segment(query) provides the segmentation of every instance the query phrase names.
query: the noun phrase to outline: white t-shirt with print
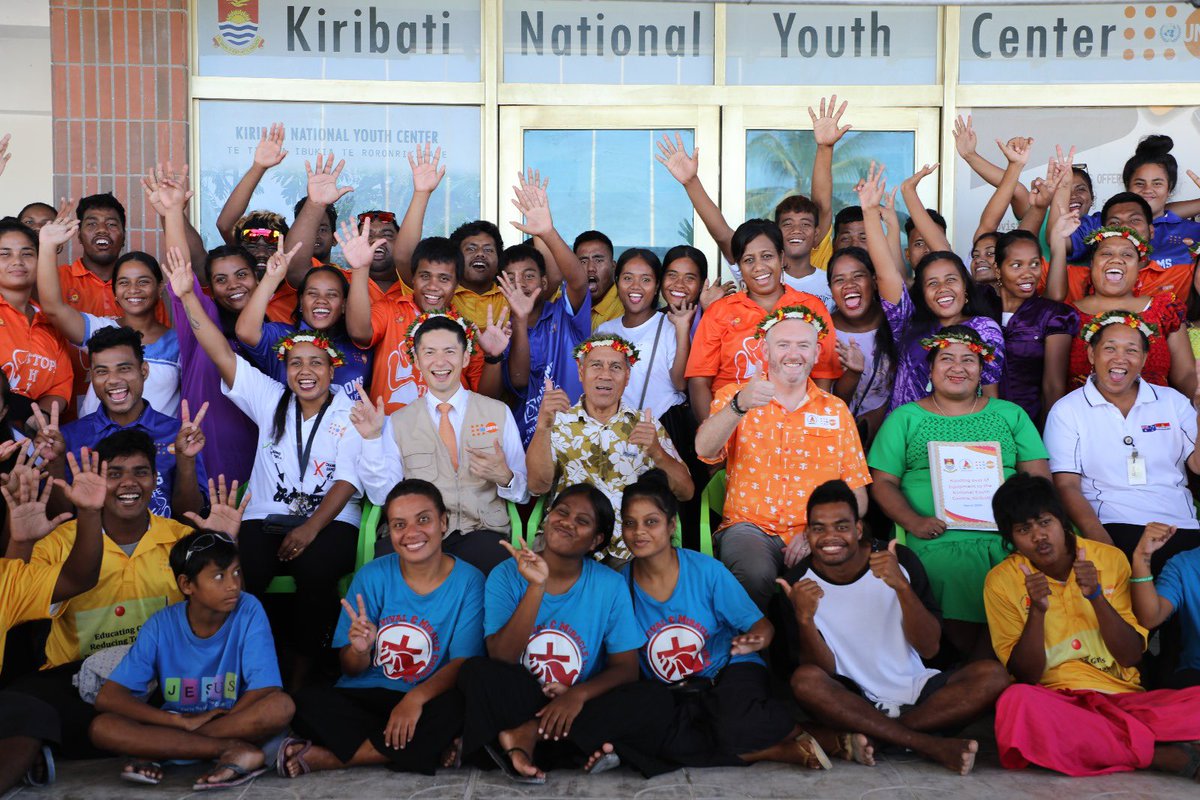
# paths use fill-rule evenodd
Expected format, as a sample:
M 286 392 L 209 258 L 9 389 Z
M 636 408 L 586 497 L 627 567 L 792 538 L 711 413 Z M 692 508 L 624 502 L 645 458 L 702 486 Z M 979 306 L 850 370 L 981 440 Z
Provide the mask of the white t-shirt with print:
M 674 327 L 664 312 L 658 312 L 642 324 L 633 328 L 626 327 L 620 317 L 601 324 L 595 332 L 621 336 L 630 341 L 639 349 L 639 359 L 630 370 L 629 380 L 622 397 L 623 402 L 631 408 L 637 409 L 650 408 L 655 418 L 660 418 L 672 407 L 686 401 L 685 393 L 675 389 L 671 380 L 670 371 L 675 361 L 677 340 Z M 660 321 L 662 326 L 657 349 L 654 353 L 654 342 Z M 645 400 L 639 405 L 644 385 L 646 387 Z M 649 373 L 649 385 L 645 384 Z

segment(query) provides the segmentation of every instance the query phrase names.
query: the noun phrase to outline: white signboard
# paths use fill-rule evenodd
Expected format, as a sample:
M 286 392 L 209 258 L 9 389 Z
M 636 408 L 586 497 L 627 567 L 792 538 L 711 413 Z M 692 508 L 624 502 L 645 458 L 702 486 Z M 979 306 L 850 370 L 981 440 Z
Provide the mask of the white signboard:
M 1200 10 L 1180 1 L 1146 5 L 1110 4 L 1047 6 L 1005 5 L 963 7 L 961 13 L 960 56 L 960 82 L 969 84 L 1131 83 L 1193 80 L 1200 71 Z
M 362 0 L 323 0 L 311 3 L 270 0 L 197 0 L 195 8 L 197 31 L 197 60 L 199 75 L 212 76 L 472 82 L 481 80 L 480 62 L 481 40 L 480 0 L 435 0 L 431 4 L 407 0 L 373 3 Z
M 937 76 L 938 28 L 936 7 L 883 7 L 783 4 L 729 4 L 726 11 L 727 51 L 726 82 L 731 85 L 837 84 L 892 85 L 934 84 Z
M 511 0 L 503 5 L 504 82 L 511 83 L 555 83 L 704 85 L 713 83 L 714 11 L 713 3 L 612 2 L 573 0 Z

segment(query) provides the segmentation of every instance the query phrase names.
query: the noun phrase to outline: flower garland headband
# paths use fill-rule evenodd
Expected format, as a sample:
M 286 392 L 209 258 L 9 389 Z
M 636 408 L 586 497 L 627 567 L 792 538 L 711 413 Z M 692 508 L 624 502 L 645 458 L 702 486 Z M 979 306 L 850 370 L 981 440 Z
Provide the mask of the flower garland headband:
M 985 342 L 977 341 L 967 334 L 955 331 L 949 332 L 939 332 L 920 340 L 921 346 L 927 351 L 944 349 L 953 344 L 961 344 L 967 346 L 970 351 L 980 356 L 983 361 L 990 363 L 995 359 L 995 347 Z
M 1114 324 L 1120 324 L 1139 331 L 1149 339 L 1158 333 L 1156 326 L 1146 322 L 1138 315 L 1131 312 L 1117 310 L 1102 313 L 1096 316 L 1081 328 L 1079 335 L 1084 342 L 1090 343 L 1097 333 L 1107 326 Z
M 786 319 L 795 319 L 808 323 L 816 330 L 818 342 L 822 340 L 828 333 L 828 329 L 824 319 L 805 305 L 793 305 L 779 308 L 766 315 L 758 325 L 755 335 L 755 339 L 763 339 L 771 328 Z
M 1129 240 L 1135 247 L 1141 258 L 1146 258 L 1152 250 L 1148 242 L 1144 241 L 1139 234 L 1127 227 L 1119 226 L 1110 226 L 1096 229 L 1086 237 L 1085 244 L 1089 247 L 1094 247 L 1104 240 L 1109 238 L 1120 237 Z
M 474 353 L 476 340 L 476 328 L 455 311 L 451 309 L 446 311 L 432 311 L 419 314 L 409 326 L 405 335 L 405 345 L 410 361 L 415 363 L 415 336 L 417 332 L 424 323 L 435 317 L 444 317 L 456 323 L 463 329 L 466 340 L 466 353 L 468 357 Z
M 576 361 L 580 361 L 591 351 L 600 347 L 609 347 L 625 356 L 630 367 L 637 363 L 640 355 L 637 347 L 630 341 L 614 334 L 602 334 L 594 334 L 575 347 L 573 354 Z
M 1188 243 L 1186 239 L 1184 243 L 1187 243 L 1189 253 L 1195 258 L 1200 258 L 1200 241 L 1196 241 Z
M 277 358 L 281 361 L 286 360 L 288 354 L 297 344 L 308 343 L 323 351 L 330 357 L 332 366 L 336 368 L 344 366 L 345 360 L 343 355 L 324 334 L 306 330 L 293 332 L 281 338 L 276 345 Z

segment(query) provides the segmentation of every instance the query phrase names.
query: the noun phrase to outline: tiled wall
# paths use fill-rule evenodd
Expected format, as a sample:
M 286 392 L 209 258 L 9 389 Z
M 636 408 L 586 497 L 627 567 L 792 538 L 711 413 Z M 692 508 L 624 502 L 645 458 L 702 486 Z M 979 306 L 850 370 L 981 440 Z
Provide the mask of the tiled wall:
M 188 151 L 188 0 L 50 0 L 54 130 L 54 183 L 56 198 L 111 191 L 126 205 L 128 218 L 127 248 L 158 253 L 159 233 L 157 220 L 148 217 L 139 178 L 156 161 L 186 162 Z

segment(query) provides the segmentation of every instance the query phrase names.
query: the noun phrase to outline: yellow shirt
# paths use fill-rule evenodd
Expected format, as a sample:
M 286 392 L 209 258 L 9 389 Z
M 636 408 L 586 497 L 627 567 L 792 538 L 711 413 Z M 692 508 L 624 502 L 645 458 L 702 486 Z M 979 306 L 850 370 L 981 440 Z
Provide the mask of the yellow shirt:
M 592 305 L 592 330 L 595 331 L 601 324 L 621 316 L 624 312 L 624 308 L 614 284 L 599 302 Z
M 1039 684 L 1051 689 L 1090 690 L 1108 693 L 1142 692 L 1138 670 L 1121 666 L 1104 643 L 1091 602 L 1084 598 L 1072 573 L 1065 584 L 1050 578 L 1050 605 L 1045 617 L 1045 639 L 1046 667 Z M 1025 589 L 1025 577 L 1020 565 L 1035 569 L 1027 558 L 1015 552 L 991 570 L 985 579 L 984 602 L 995 653 L 1003 663 L 1007 662 L 1025 627 L 1030 602 Z M 1077 546 L 1085 546 L 1088 558 L 1096 566 L 1105 597 L 1115 610 L 1146 639 L 1148 631 L 1139 625 L 1132 611 L 1129 583 L 1130 566 L 1123 553 L 1116 547 L 1077 538 Z
M 502 310 L 508 307 L 507 301 L 497 286 L 493 285 L 487 292 L 480 294 L 462 286 L 458 287 L 452 299 L 452 307 L 463 317 L 471 322 L 482 332 L 487 326 L 487 309 L 491 306 L 493 323 L 498 321 Z
M 63 603 L 63 613 L 54 620 L 46 646 L 47 668 L 79 660 L 107 647 L 133 643 L 139 630 L 152 613 L 183 599 L 169 564 L 169 553 L 175 543 L 194 529 L 167 518 L 151 515 L 149 529 L 139 542 L 131 557 L 106 535 L 103 539 L 103 551 L 98 584 L 90 590 Z M 31 561 L 32 565 L 62 565 L 75 542 L 76 520 L 60 526 L 35 546 Z
M 20 623 L 47 618 L 61 610 L 61 604 L 51 609 L 53 593 L 63 562 L 52 564 L 27 564 L 17 559 L 0 559 L 0 668 L 3 664 L 4 649 L 7 631 Z
M 822 270 L 827 270 L 829 262 L 834 251 L 833 247 L 832 226 L 829 231 L 819 244 L 813 248 L 810 254 L 810 262 L 813 267 Z

